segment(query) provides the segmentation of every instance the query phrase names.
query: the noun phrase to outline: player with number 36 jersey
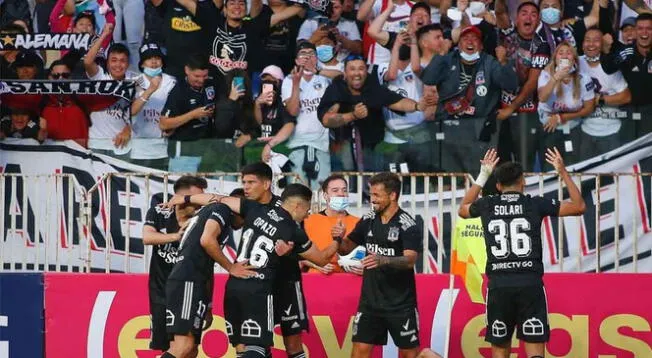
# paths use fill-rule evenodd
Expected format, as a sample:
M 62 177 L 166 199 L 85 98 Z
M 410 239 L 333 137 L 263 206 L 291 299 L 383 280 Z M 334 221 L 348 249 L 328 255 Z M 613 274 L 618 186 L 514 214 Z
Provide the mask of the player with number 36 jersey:
M 579 190 L 567 172 L 559 151 L 555 148 L 547 150 L 546 159 L 556 170 L 568 189 L 570 201 L 559 202 L 558 200 L 524 194 L 525 184 L 522 167 L 518 163 L 508 162 L 501 164 L 496 170 L 495 175 L 499 194 L 477 198 L 499 159 L 494 149 L 489 150 L 482 161 L 480 173 L 474 184 L 465 195 L 459 213 L 462 218 L 481 217 L 486 241 L 487 261 L 486 273 L 489 280 L 487 296 L 487 326 L 485 339 L 492 344 L 492 356 L 508 358 L 511 351 L 511 340 L 515 327 L 518 327 L 517 337 L 525 342 L 526 354 L 531 358 L 544 358 L 545 344 L 549 339 L 550 333 L 547 310 L 547 301 L 542 279 L 543 273 L 541 229 L 542 220 L 547 216 L 568 216 L 581 215 L 585 210 L 585 203 Z

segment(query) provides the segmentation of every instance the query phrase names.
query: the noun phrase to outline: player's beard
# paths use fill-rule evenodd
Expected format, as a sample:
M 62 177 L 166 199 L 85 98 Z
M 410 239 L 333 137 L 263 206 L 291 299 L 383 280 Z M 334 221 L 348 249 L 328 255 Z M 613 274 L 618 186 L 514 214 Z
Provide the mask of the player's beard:
M 372 207 L 373 211 L 377 214 L 381 214 L 388 208 L 389 204 L 389 203 L 383 206 L 382 204 L 378 204 L 376 205 L 372 203 Z

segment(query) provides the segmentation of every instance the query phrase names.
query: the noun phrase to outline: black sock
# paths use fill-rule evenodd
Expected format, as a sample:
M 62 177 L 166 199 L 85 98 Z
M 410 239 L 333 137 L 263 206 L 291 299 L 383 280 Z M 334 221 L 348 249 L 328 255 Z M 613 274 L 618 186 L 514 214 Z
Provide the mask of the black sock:
M 175 356 L 168 352 L 166 352 L 159 358 L 176 358 Z
M 297 353 L 292 354 L 288 354 L 288 358 L 306 358 L 306 356 L 304 352 L 302 351 Z

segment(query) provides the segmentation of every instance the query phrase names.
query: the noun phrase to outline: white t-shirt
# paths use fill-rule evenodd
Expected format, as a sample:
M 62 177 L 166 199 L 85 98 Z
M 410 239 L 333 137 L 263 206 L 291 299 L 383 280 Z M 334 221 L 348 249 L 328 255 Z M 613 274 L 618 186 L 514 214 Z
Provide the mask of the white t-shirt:
M 89 129 L 89 141 L 88 145 L 90 149 L 113 150 L 118 154 L 126 154 L 129 150 L 131 142 L 124 148 L 119 149 L 114 147 L 112 139 L 130 123 L 130 102 L 124 99 L 120 99 L 115 103 L 104 110 L 92 112 L 90 115 L 92 125 Z M 89 77 L 92 80 L 114 80 L 112 76 L 106 72 L 102 67 L 98 67 L 98 71 L 95 76 Z M 140 75 L 138 73 L 127 71 L 125 79 L 134 79 Z
M 361 37 L 357 26 L 355 22 L 342 18 L 340 18 L 336 27 L 341 35 L 352 41 L 360 41 Z M 297 37 L 297 41 L 302 40 L 309 40 L 312 35 L 319 27 L 318 17 L 305 20 L 301 26 Z M 338 61 L 343 61 L 351 52 L 341 46 L 337 54 Z
M 300 82 L 300 112 L 296 120 L 297 122 L 294 131 L 287 144 L 288 148 L 295 148 L 301 146 L 311 146 L 317 149 L 325 152 L 329 152 L 329 130 L 323 126 L 318 118 L 317 109 L 326 89 L 330 84 L 330 80 L 324 76 L 314 75 L 308 83 L 303 77 Z M 284 102 L 291 98 L 293 84 L 291 76 L 287 76 L 283 81 L 282 86 L 281 97 Z
M 176 79 L 166 74 L 162 74 L 162 80 L 158 89 L 151 95 L 138 114 L 132 117 L 132 149 L 130 155 L 132 159 L 157 159 L 167 157 L 167 139 L 162 137 L 162 133 L 159 126 L 160 116 L 167 99 L 169 93 L 176 84 Z M 143 81 L 142 86 L 138 86 L 134 100 L 140 97 L 143 93 L 151 85 L 147 77 L 143 76 Z
M 406 2 L 400 5 L 396 4 L 387 21 L 383 25 L 382 30 L 390 32 L 400 32 L 401 28 L 401 22 L 405 22 L 409 21 L 411 9 L 414 4 L 412 1 L 404 1 Z M 375 41 L 374 44 L 370 46 L 370 52 L 368 55 L 368 64 L 377 65 L 389 62 L 391 57 L 391 51 L 385 48 Z M 376 0 L 371 11 L 371 19 L 378 17 L 384 10 L 382 7 L 383 1 L 393 1 L 391 0 Z
M 583 120 L 581 127 L 582 131 L 592 136 L 598 137 L 611 135 L 617 133 L 620 129 L 622 120 L 618 119 L 618 113 L 627 113 L 614 107 L 610 107 L 606 106 L 597 106 L 594 112 Z M 597 87 L 596 91 L 603 95 L 613 95 L 621 92 L 628 88 L 627 82 L 620 71 L 610 74 L 606 74 L 599 63 L 594 67 L 590 67 L 584 56 L 580 56 L 579 65 L 580 71 L 590 77 Z
M 560 113 L 577 112 L 582 108 L 584 101 L 593 100 L 595 96 L 593 83 L 589 76 L 580 74 L 580 95 L 578 99 L 573 99 L 573 80 L 566 84 L 562 82 L 563 90 L 563 97 L 557 99 L 556 88 L 551 94 L 546 102 L 539 102 L 538 111 L 541 123 L 546 123 L 550 114 Z M 550 81 L 551 76 L 547 70 L 542 70 L 538 80 L 538 89 L 544 86 Z M 580 123 L 580 119 L 574 119 L 563 125 L 559 125 L 556 130 L 567 130 L 575 128 Z
M 388 82 L 383 78 L 389 67 L 389 63 L 379 64 L 378 71 L 379 82 L 386 85 L 391 90 L 403 96 L 418 102 L 422 98 L 423 92 L 423 85 L 417 75 L 413 73 L 410 64 L 403 70 L 399 69 L 397 78 L 395 80 Z M 424 116 L 423 112 L 414 112 L 402 114 L 389 110 L 387 107 L 383 107 L 383 111 L 386 127 L 391 130 L 401 130 L 413 127 L 420 124 L 424 121 Z M 399 139 L 389 131 L 385 131 L 385 142 L 397 144 L 406 143 L 406 141 Z

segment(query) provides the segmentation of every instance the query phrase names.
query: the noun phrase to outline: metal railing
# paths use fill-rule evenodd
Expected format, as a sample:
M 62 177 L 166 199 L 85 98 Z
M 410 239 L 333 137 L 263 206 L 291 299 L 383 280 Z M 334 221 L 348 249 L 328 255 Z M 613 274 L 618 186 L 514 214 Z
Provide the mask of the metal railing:
M 169 196 L 178 173 L 107 173 L 87 190 L 79 185 L 73 174 L 36 175 L 0 174 L 0 206 L 3 210 L 0 221 L 0 269 L 15 271 L 148 272 L 152 249 L 142 244 L 142 225 L 149 206 Z M 605 272 L 639 272 L 639 255 L 652 249 L 651 240 L 640 240 L 650 233 L 650 208 L 652 204 L 652 173 L 571 173 L 587 203 L 587 212 L 581 217 L 547 218 L 542 224 L 542 237 L 544 252 L 544 263 L 548 272 Z M 403 192 L 399 200 L 401 207 L 413 215 L 423 230 L 423 255 L 419 263 L 418 272 L 429 273 L 449 272 L 451 240 L 458 218 L 458 205 L 471 183 L 469 176 L 463 173 L 401 173 L 404 184 Z M 528 193 L 564 200 L 567 196 L 559 178 L 549 173 L 527 174 Z M 342 173 L 350 184 L 351 214 L 359 216 L 370 210 L 365 184 L 373 173 Z M 240 173 L 192 173 L 208 178 L 210 192 L 228 193 L 240 183 Z M 316 191 L 312 208 L 320 211 L 325 204 L 322 194 Z

